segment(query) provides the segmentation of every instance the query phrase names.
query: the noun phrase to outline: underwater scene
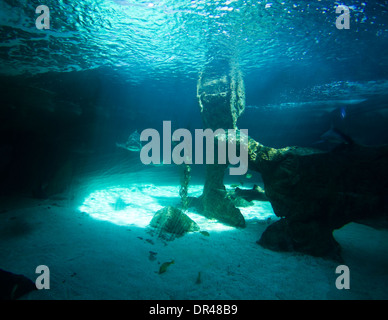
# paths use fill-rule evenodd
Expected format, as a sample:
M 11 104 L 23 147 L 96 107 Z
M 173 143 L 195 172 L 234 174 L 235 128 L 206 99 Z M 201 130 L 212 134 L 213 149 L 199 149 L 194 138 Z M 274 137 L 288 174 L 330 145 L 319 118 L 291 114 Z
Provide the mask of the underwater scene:
M 0 300 L 153 300 L 148 314 L 168 314 L 178 317 L 189 314 L 238 314 L 236 300 L 388 300 L 388 1 L 357 0 L 335 1 L 249 0 L 0 0 Z M 188 310 L 156 304 L 155 300 L 231 300 L 221 305 L 199 305 Z

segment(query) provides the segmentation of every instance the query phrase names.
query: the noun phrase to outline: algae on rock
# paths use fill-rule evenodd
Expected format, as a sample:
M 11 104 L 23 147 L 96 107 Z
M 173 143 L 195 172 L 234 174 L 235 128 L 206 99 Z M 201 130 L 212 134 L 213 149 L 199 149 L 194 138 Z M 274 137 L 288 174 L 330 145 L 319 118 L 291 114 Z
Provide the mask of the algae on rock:
M 190 165 L 186 164 L 183 164 L 184 167 L 181 179 L 179 194 L 181 198 L 181 203 L 182 211 L 186 211 L 188 209 L 190 202 L 190 200 L 188 196 L 188 188 L 191 177 L 191 169 Z
M 197 96 L 199 103 L 204 128 L 215 131 L 219 129 L 237 129 L 237 119 L 245 109 L 245 92 L 243 80 L 241 73 L 235 63 L 228 60 L 221 61 L 215 60 L 205 66 L 199 78 L 197 86 Z M 237 209 L 227 195 L 223 180 L 228 164 L 218 164 L 217 157 L 215 157 L 214 164 L 207 164 L 204 188 L 201 196 L 195 203 L 198 211 L 205 216 L 209 218 L 213 218 L 232 226 L 239 227 L 245 227 L 245 221 L 239 209 Z M 217 138 L 215 142 L 217 146 Z
M 338 229 L 350 222 L 356 222 L 362 219 L 387 216 L 387 206 L 385 205 L 388 193 L 388 146 L 374 147 L 368 147 L 355 144 L 351 146 L 343 146 L 330 152 L 325 152 L 308 148 L 292 147 L 277 149 L 265 147 L 250 139 L 249 158 L 249 168 L 261 173 L 264 182 L 266 195 L 270 201 L 276 215 L 282 219 L 267 228 L 262 235 L 258 243 L 267 248 L 280 251 L 297 251 L 317 256 L 340 259 L 340 247 L 333 236 L 333 230 Z
M 265 196 L 258 190 L 236 191 L 236 196 L 244 197 L 260 196 L 262 200 L 269 200 L 276 215 L 281 218 L 265 230 L 258 242 L 266 248 L 281 251 L 297 251 L 320 257 L 340 258 L 340 247 L 333 236 L 333 230 L 340 228 L 350 222 L 379 217 L 387 218 L 388 204 L 388 146 L 368 147 L 356 144 L 340 146 L 331 152 L 325 152 L 317 149 L 298 147 L 287 147 L 278 149 L 265 146 L 248 136 L 248 169 L 261 173 L 264 182 Z M 245 96 L 243 79 L 235 63 L 228 61 L 220 61 L 215 59 L 206 66 L 198 79 L 197 94 L 204 127 L 215 131 L 219 129 L 237 129 L 237 119 L 245 109 Z M 207 164 L 203 193 L 199 198 L 193 199 L 191 204 L 203 215 L 236 227 L 245 227 L 245 220 L 227 192 L 223 183 L 224 174 L 229 163 L 219 165 L 216 158 L 214 164 Z

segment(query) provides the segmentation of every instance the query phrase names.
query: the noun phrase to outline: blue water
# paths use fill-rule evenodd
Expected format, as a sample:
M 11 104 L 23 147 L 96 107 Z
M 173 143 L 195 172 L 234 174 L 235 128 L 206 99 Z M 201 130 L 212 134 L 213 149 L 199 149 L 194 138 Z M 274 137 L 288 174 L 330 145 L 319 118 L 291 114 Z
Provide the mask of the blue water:
M 162 190 L 178 190 L 181 172 L 176 167 L 150 168 L 141 164 L 138 153 L 120 148 L 134 132 L 152 128 L 162 132 L 162 121 L 171 121 L 173 130 L 183 128 L 193 131 L 203 127 L 197 96 L 197 82 L 205 66 L 218 60 L 220 71 L 224 66 L 223 61 L 232 62 L 241 70 L 245 84 L 246 106 L 237 123 L 239 129 L 248 129 L 251 137 L 264 145 L 278 148 L 288 146 L 316 147 L 328 151 L 332 147 L 321 141 L 321 136 L 334 126 L 358 144 L 376 146 L 388 144 L 388 1 L 353 0 L 345 4 L 350 8 L 350 29 L 336 29 L 336 9 L 342 2 L 333 1 L 245 0 L 88 0 L 84 1 L 60 0 L 0 0 L 0 122 L 0 196 L 15 195 L 44 200 L 66 193 L 67 200 L 76 202 L 73 209 L 83 205 L 83 212 L 96 214 L 95 206 L 105 209 L 97 212 L 106 220 L 105 211 L 110 213 L 113 196 L 105 190 L 123 191 L 125 202 L 132 197 L 122 185 L 110 185 L 114 177 L 122 176 L 120 182 L 150 186 L 147 190 L 148 205 L 157 210 L 161 207 Z M 39 15 L 34 11 L 42 3 L 50 9 L 50 29 L 37 30 L 35 22 Z M 262 185 L 260 174 L 251 172 L 252 178 L 225 178 L 225 182 L 250 187 L 254 184 Z M 193 166 L 192 183 L 200 194 L 204 173 L 204 166 Z M 353 256 L 357 257 L 357 246 L 350 245 Z M 264 207 L 265 217 L 271 213 L 271 208 Z M 75 191 L 79 185 L 88 185 L 82 191 Z M 89 185 L 85 177 L 95 179 Z M 153 184 L 165 185 L 158 190 Z M 147 217 L 152 217 L 153 211 L 147 211 Z M 121 216 L 114 217 L 122 223 Z M 361 285 L 366 292 L 371 289 Z M 387 295 L 385 290 L 379 297 Z
M 160 1 L 101 0 L 97 1 L 44 1 L 50 11 L 50 30 L 38 30 L 35 26 L 37 1 L 0 1 L 0 31 L 2 38 L 0 49 L 0 73 L 3 77 L 16 76 L 25 80 L 17 83 L 53 92 L 55 96 L 49 101 L 55 106 L 43 106 L 51 111 L 60 109 L 83 115 L 91 112 L 114 121 L 116 128 L 139 129 L 159 126 L 162 120 L 172 120 L 177 127 L 200 127 L 201 123 L 195 95 L 197 79 L 204 65 L 213 60 L 223 58 L 236 61 L 243 73 L 246 89 L 246 110 L 239 122 L 239 127 L 251 129 L 251 135 L 263 143 L 274 146 L 311 144 L 334 123 L 365 144 L 382 144 L 388 141 L 387 135 L 383 129 L 387 116 L 388 26 L 387 3 L 379 1 L 353 1 L 350 7 L 350 30 L 337 30 L 335 23 L 339 15 L 334 12 L 339 3 L 328 1 L 311 2 L 303 1 Z M 347 118 L 339 117 L 337 108 L 347 107 Z M 117 135 L 128 135 L 118 130 Z M 35 107 L 38 101 L 29 103 Z M 11 94 L 8 100 L 15 99 Z M 355 102 L 364 101 L 361 105 Z

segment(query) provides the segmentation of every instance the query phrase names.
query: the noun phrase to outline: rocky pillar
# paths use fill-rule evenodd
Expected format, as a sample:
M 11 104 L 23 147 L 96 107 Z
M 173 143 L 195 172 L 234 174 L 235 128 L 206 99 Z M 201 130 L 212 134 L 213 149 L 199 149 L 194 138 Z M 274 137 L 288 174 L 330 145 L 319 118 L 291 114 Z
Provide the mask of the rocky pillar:
M 210 128 L 214 131 L 218 129 L 237 129 L 237 119 L 243 111 L 245 107 L 245 91 L 242 76 L 236 65 L 228 60 L 213 60 L 211 63 L 207 64 L 199 78 L 197 89 L 197 95 L 201 112 L 204 129 Z M 198 202 L 197 207 L 202 214 L 210 218 L 213 218 L 232 226 L 241 227 L 245 227 L 245 221 L 239 209 L 236 208 L 228 197 L 223 182 L 224 174 L 229 164 L 217 164 L 217 145 L 215 145 L 215 164 L 207 164 L 204 191 Z

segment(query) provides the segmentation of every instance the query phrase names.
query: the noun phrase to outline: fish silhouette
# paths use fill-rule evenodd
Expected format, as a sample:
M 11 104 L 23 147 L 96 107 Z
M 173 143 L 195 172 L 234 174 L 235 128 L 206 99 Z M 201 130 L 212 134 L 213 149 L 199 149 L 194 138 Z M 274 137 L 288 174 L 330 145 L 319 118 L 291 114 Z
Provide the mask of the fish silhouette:
M 128 139 L 124 144 L 116 143 L 116 146 L 133 152 L 140 152 L 143 146 L 140 140 L 140 135 L 136 129 L 128 138 Z

